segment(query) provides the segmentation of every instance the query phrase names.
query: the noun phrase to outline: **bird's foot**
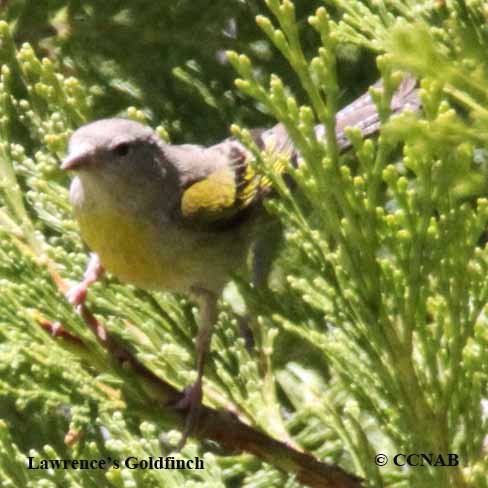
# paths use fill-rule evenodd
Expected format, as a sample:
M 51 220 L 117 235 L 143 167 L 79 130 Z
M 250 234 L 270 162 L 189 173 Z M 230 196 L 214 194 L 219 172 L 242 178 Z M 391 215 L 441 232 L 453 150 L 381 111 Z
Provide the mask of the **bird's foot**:
M 194 428 L 197 426 L 201 412 L 203 391 L 202 393 L 202 383 L 201 379 L 197 379 L 195 383 L 185 388 L 183 398 L 177 403 L 176 408 L 186 411 L 186 415 L 185 426 L 180 440 L 177 447 L 177 450 L 181 450 L 184 446 L 188 438 L 193 432 Z
M 194 384 L 185 389 L 183 397 L 178 403 L 178 407 L 186 412 L 186 420 L 182 438 L 178 445 L 178 450 L 184 446 L 189 435 L 193 433 L 198 424 L 202 410 L 202 382 L 206 357 L 209 351 L 213 328 L 217 320 L 217 310 L 216 306 L 217 298 L 214 293 L 205 289 L 194 287 L 192 292 L 200 302 L 200 320 L 199 328 L 196 340 L 196 348 L 197 356 L 196 361 L 197 379 Z
M 69 289 L 66 295 L 68 302 L 75 306 L 78 306 L 84 304 L 86 300 L 88 286 L 82 281 Z
M 76 306 L 84 304 L 86 300 L 88 288 L 100 278 L 104 274 L 104 269 L 100 262 L 98 257 L 96 254 L 92 253 L 82 281 L 69 289 L 66 295 L 67 298 L 70 303 Z

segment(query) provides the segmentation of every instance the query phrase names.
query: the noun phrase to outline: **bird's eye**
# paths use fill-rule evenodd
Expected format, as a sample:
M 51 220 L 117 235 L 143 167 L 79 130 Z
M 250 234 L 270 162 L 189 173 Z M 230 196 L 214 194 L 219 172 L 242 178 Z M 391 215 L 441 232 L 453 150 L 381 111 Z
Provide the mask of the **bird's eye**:
M 128 155 L 130 150 L 130 145 L 126 143 L 122 143 L 118 145 L 113 149 L 113 153 L 118 157 L 123 157 Z

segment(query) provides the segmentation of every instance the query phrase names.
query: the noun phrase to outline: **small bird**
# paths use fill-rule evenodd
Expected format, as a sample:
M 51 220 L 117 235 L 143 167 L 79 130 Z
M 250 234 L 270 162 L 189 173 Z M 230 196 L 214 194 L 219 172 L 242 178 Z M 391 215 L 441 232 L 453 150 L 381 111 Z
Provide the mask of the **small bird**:
M 259 230 L 270 222 L 261 202 L 270 192 L 269 186 L 250 167 L 251 154 L 240 142 L 231 138 L 210 147 L 195 145 L 172 145 L 164 143 L 152 129 L 134 121 L 114 118 L 95 121 L 79 128 L 71 135 L 67 156 L 60 168 L 76 173 L 70 187 L 70 197 L 83 239 L 94 253 L 82 282 L 70 291 L 69 298 L 74 303 L 81 303 L 85 299 L 87 287 L 107 269 L 122 281 L 150 290 L 166 290 L 188 293 L 200 304 L 200 322 L 197 340 L 197 380 L 188 390 L 182 408 L 189 408 L 184 440 L 194 426 L 202 396 L 202 382 L 205 360 L 210 344 L 213 326 L 217 318 L 217 300 L 232 273 L 242 267 Z M 366 137 L 379 129 L 379 115 L 369 94 L 365 94 L 336 115 L 336 133 L 339 149 L 345 150 L 350 144 L 344 133 L 345 127 L 358 127 Z M 268 130 L 257 130 L 252 133 L 258 146 L 272 151 L 276 155 L 296 160 L 297 155 L 283 125 L 279 124 Z M 393 97 L 390 107 L 394 113 L 409 108 L 415 111 L 420 105 L 414 79 L 406 77 Z M 319 125 L 316 129 L 317 136 L 322 137 L 325 129 Z

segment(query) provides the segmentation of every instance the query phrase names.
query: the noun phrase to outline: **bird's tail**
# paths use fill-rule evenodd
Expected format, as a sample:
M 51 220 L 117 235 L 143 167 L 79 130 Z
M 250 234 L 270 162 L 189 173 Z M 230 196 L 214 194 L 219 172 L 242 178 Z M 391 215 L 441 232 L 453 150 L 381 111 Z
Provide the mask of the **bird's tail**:
M 365 93 L 350 104 L 340 110 L 336 116 L 336 136 L 339 148 L 342 152 L 352 146 L 344 132 L 347 127 L 357 128 L 361 130 L 363 137 L 368 137 L 378 132 L 381 124 L 379 114 L 370 94 Z M 391 109 L 394 114 L 399 113 L 407 109 L 417 112 L 421 106 L 415 79 L 408 74 L 403 80 L 391 100 Z M 297 158 L 290 139 L 283 124 L 278 124 L 272 128 L 255 134 L 256 142 L 262 147 L 271 145 L 278 154 L 291 154 L 293 159 Z M 325 129 L 323 125 L 316 125 L 315 130 L 318 139 L 325 137 Z M 382 84 L 381 80 L 372 86 L 381 90 Z
M 366 93 L 339 111 L 336 116 L 336 136 L 339 148 L 341 152 L 349 148 L 352 144 L 345 135 L 345 128 L 350 127 L 360 129 L 363 137 L 371 136 L 378 132 L 381 124 L 379 114 L 370 94 Z M 285 169 L 282 158 L 289 159 L 294 166 L 300 164 L 300 157 L 283 124 L 279 123 L 270 129 L 257 129 L 252 131 L 252 136 L 259 148 L 265 149 L 278 157 L 272 159 L 277 166 L 272 169 L 281 174 Z M 249 169 L 246 162 L 249 154 L 243 146 L 240 146 L 241 161 L 245 163 L 241 168 L 245 168 L 245 173 L 244 185 L 241 181 L 237 186 L 245 197 L 245 206 L 248 207 L 252 203 L 258 202 L 268 195 L 272 193 L 272 185 L 268 178 L 257 177 L 253 170 Z M 415 79 L 410 76 L 406 76 L 391 99 L 391 111 L 395 114 L 407 109 L 418 111 L 421 106 Z M 316 125 L 315 130 L 318 139 L 325 137 L 325 129 L 323 125 Z M 378 81 L 373 87 L 382 90 L 382 82 Z M 226 145 L 229 141 L 225 141 L 218 146 Z M 235 174 L 241 175 L 242 171 Z
M 347 127 L 359 128 L 364 138 L 373 134 L 377 133 L 380 127 L 380 120 L 378 112 L 370 94 L 366 93 L 339 111 L 336 117 L 336 135 L 339 147 L 341 151 L 347 149 L 351 145 L 350 141 L 346 138 L 344 132 Z M 403 80 L 391 100 L 391 110 L 393 114 L 399 113 L 405 110 L 418 111 L 421 105 L 416 86 L 416 81 L 412 76 L 408 75 Z M 382 84 L 380 80 L 374 86 L 375 88 L 382 89 Z M 317 126 L 316 129 L 317 134 L 324 130 L 322 126 Z

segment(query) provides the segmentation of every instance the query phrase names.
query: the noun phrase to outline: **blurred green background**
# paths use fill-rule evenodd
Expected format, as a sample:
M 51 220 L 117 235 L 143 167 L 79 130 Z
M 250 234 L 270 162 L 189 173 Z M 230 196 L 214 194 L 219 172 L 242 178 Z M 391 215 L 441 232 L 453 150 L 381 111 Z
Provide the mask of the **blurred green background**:
M 3 15 L 13 28 L 16 42 L 20 45 L 24 42 L 30 42 L 39 56 L 47 56 L 57 62 L 57 69 L 65 75 L 74 75 L 89 86 L 94 96 L 92 119 L 124 113 L 128 106 L 134 106 L 144 111 L 151 125 L 163 124 L 175 143 L 189 142 L 211 144 L 226 137 L 231 122 L 253 127 L 269 126 L 274 122 L 262 108 L 233 88 L 235 73 L 226 60 L 225 51 L 231 49 L 250 56 L 253 61 L 258 77 L 265 80 L 271 72 L 278 74 L 300 99 L 305 100 L 301 86 L 287 63 L 257 26 L 254 19 L 257 14 L 269 13 L 262 0 L 222 0 L 210 2 L 203 0 L 168 0 L 161 2 L 142 0 L 127 2 L 108 0 L 102 2 L 95 0 L 3 0 Z M 344 44 L 339 49 L 339 85 L 347 88 L 340 94 L 344 104 L 356 97 L 378 77 L 373 55 L 355 46 Z M 298 0 L 295 4 L 305 52 L 311 55 L 318 42 L 317 34 L 307 27 L 307 17 L 324 2 L 317 0 Z

